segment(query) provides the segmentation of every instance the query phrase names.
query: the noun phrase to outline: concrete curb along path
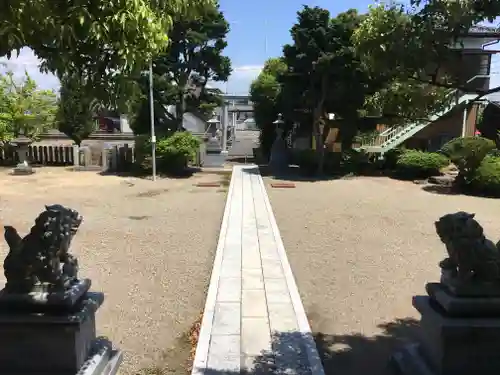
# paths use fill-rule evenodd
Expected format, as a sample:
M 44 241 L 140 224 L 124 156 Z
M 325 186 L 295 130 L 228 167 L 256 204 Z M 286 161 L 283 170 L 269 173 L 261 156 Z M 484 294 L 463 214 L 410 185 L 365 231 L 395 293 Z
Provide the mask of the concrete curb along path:
M 192 375 L 211 374 L 238 374 L 244 371 L 269 372 L 292 374 L 325 375 L 293 275 L 262 179 L 256 165 L 234 167 L 224 213 L 193 367 Z

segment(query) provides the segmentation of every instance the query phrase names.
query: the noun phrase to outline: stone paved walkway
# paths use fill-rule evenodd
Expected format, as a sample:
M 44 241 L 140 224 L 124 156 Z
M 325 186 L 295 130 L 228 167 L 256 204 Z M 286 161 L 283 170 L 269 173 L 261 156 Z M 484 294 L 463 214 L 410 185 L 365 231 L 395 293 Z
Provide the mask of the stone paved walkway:
M 311 334 L 309 326 L 262 179 L 256 166 L 234 166 L 229 190 L 202 323 L 192 374 L 237 374 L 247 371 L 254 373 L 300 374 L 325 375 Z

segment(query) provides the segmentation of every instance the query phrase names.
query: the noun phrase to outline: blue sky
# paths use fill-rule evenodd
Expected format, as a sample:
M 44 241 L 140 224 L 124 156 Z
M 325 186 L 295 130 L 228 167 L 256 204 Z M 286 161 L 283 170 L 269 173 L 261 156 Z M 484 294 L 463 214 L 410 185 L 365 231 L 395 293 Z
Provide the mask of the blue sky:
M 351 8 L 356 8 L 362 12 L 366 11 L 373 0 L 352 0 L 348 1 L 322 0 L 256 0 L 250 1 L 220 0 L 221 8 L 231 26 L 231 30 L 228 36 L 228 46 L 225 52 L 232 59 L 233 73 L 227 84 L 216 84 L 224 91 L 235 93 L 247 93 L 252 80 L 258 75 L 268 57 L 280 56 L 284 44 L 290 42 L 289 30 L 296 20 L 296 13 L 303 5 L 318 6 L 328 9 L 333 15 Z M 39 62 L 30 50 L 24 48 L 19 58 L 8 61 L 9 67 L 18 75 L 22 75 L 25 68 L 42 88 L 58 89 L 59 85 L 58 80 L 52 76 L 39 73 L 37 66 Z M 492 85 L 500 85 L 500 57 L 495 59 L 493 66 L 494 75 Z M 6 61 L 0 57 L 0 61 Z
M 348 2 L 329 0 L 258 0 L 248 1 L 220 0 L 221 8 L 231 26 L 231 31 L 228 38 L 227 54 L 231 58 L 234 69 L 233 75 L 227 85 L 227 91 L 232 92 L 247 92 L 250 83 L 258 74 L 267 58 L 281 55 L 283 45 L 291 41 L 289 31 L 296 20 L 296 13 L 304 5 L 324 7 L 334 14 L 344 11 L 351 7 L 364 11 L 368 10 L 368 5 L 374 2 L 369 0 L 352 0 Z M 226 86 L 222 84 L 221 88 L 225 90 Z

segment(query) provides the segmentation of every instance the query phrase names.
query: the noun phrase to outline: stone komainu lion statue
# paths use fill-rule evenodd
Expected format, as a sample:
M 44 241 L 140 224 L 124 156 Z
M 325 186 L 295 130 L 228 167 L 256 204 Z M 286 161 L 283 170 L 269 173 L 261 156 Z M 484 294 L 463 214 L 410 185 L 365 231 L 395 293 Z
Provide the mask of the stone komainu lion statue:
M 499 248 L 500 242 L 495 245 L 493 242 L 485 238 L 483 229 L 480 225 L 474 218 L 474 214 L 463 212 L 444 215 L 435 224 L 436 231 L 443 243 L 445 244 L 449 257 L 440 262 L 440 267 L 444 270 L 452 271 L 452 275 L 462 281 L 489 282 L 500 282 L 500 252 Z
M 10 249 L 8 254 L 4 261 L 4 271 L 7 282 L 5 288 L 9 293 L 29 293 L 36 285 L 47 284 L 56 289 L 63 289 L 69 287 L 72 281 L 77 279 L 78 263 L 76 258 L 69 254 L 69 246 L 83 219 L 78 212 L 60 205 L 49 206 L 35 219 L 35 225 L 31 228 L 30 233 L 23 238 L 19 235 L 16 229 L 10 226 L 5 226 L 4 237 Z

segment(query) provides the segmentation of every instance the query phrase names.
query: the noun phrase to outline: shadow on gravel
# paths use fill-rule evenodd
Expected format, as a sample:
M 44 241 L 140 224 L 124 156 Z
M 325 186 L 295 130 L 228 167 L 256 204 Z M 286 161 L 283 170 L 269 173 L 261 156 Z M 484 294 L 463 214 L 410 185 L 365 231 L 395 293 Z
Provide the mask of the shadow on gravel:
M 137 178 L 148 179 L 152 179 L 152 171 L 138 170 L 132 170 L 130 171 L 102 172 L 98 172 L 99 175 L 104 176 L 115 176 L 127 178 L 133 177 Z M 188 167 L 176 174 L 168 174 L 157 172 L 157 178 L 165 178 L 186 179 L 192 177 L 194 174 L 202 171 L 201 168 L 195 167 Z
M 499 195 L 491 195 L 484 193 L 479 193 L 465 190 L 465 191 L 460 190 L 458 187 L 454 186 L 427 185 L 426 185 L 421 188 L 427 192 L 440 195 L 460 195 L 480 198 L 495 199 L 499 199 Z
M 303 366 L 307 367 L 307 354 L 315 344 L 326 375 L 358 375 L 362 374 L 379 375 L 391 375 L 395 373 L 390 364 L 390 355 L 407 342 L 414 340 L 419 323 L 415 319 L 405 318 L 384 324 L 379 327 L 383 330 L 382 334 L 372 337 L 367 337 L 360 334 L 346 335 L 339 335 L 320 333 L 314 333 L 312 337 L 299 332 L 274 332 L 272 339 L 272 351 L 264 352 L 253 358 L 242 359 L 242 363 L 249 367 L 240 373 L 251 375 L 278 374 L 315 374 L 314 368 L 312 372 L 305 372 Z M 198 372 L 205 375 L 237 375 L 241 372 L 209 368 Z
M 422 187 L 422 191 L 423 190 L 430 193 L 442 195 L 461 195 L 462 193 L 460 192 L 455 188 L 451 186 L 430 185 L 429 185 L 426 185 Z
M 326 174 L 319 176 L 305 174 L 297 165 L 290 165 L 278 173 L 271 170 L 267 164 L 258 164 L 260 174 L 264 177 L 269 177 L 275 180 L 303 182 L 312 182 L 323 181 L 342 180 L 360 177 L 388 177 L 384 171 L 376 170 L 367 170 L 360 173 L 351 173 L 349 172 L 333 174 Z
M 304 182 L 308 182 L 327 181 L 348 178 L 348 176 L 307 176 L 300 170 L 298 166 L 291 165 L 284 169 L 278 173 L 271 171 L 268 165 L 264 164 L 260 164 L 254 169 L 248 169 L 249 173 L 260 173 L 262 177 L 269 177 L 275 180 L 289 181 Z
M 229 163 L 248 164 L 254 164 L 255 162 L 255 158 L 252 156 L 235 156 L 237 157 L 228 156 L 227 161 Z

